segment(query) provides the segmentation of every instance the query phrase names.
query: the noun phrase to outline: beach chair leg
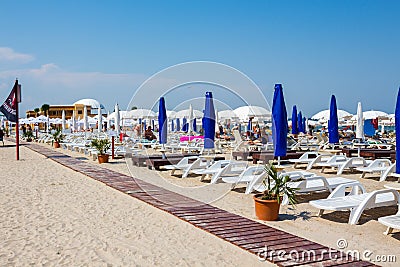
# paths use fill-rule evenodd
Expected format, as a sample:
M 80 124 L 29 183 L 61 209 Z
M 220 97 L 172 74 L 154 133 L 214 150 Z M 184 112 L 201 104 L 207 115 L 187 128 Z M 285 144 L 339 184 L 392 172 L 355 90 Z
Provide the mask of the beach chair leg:
M 364 172 L 362 173 L 360 178 L 364 178 L 366 173 L 367 172 Z
M 323 215 L 324 211 L 325 210 L 321 209 L 318 214 L 318 217 L 321 217 Z
M 204 174 L 203 173 L 200 179 L 200 181 L 203 181 L 206 175 Z
M 321 169 L 321 173 L 323 173 L 325 169 L 325 167 L 322 167 Z
M 394 229 L 392 227 L 388 227 L 386 231 L 383 233 L 386 235 L 388 235 L 392 233 Z

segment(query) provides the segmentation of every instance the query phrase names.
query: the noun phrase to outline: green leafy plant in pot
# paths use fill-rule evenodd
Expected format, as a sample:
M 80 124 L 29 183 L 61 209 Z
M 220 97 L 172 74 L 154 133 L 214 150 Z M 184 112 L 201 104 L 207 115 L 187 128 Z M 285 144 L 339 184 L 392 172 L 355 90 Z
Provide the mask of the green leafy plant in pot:
M 24 137 L 25 137 L 27 142 L 32 142 L 34 136 L 32 132 L 33 131 L 26 131 L 25 135 L 24 133 Z
M 65 136 L 60 129 L 58 129 L 52 134 L 53 138 L 54 142 L 53 141 L 54 148 L 58 148 L 60 147 L 60 143 L 63 141 Z
M 263 193 L 258 194 L 254 195 L 253 199 L 255 200 L 255 211 L 256 215 L 260 220 L 273 221 L 278 219 L 280 205 L 282 201 L 284 196 L 288 198 L 289 203 L 292 205 L 296 205 L 296 189 L 289 187 L 290 180 L 289 176 L 281 175 L 273 165 L 271 162 L 264 167 L 266 172 L 263 178 L 262 182 L 266 189 Z
M 106 153 L 108 149 L 109 149 L 111 145 L 109 140 L 107 139 L 93 139 L 91 143 L 91 147 L 95 148 L 98 152 L 98 160 L 100 164 L 103 163 L 107 163 L 109 158 L 109 155 L 107 154 Z

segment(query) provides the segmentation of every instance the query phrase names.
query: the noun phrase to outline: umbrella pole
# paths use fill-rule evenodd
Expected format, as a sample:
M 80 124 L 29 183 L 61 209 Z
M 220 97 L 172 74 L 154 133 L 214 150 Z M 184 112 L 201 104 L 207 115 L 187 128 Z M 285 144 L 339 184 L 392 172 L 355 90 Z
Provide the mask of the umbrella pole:
M 280 164 L 281 160 L 281 158 L 282 157 L 278 156 L 278 166 L 282 165 Z

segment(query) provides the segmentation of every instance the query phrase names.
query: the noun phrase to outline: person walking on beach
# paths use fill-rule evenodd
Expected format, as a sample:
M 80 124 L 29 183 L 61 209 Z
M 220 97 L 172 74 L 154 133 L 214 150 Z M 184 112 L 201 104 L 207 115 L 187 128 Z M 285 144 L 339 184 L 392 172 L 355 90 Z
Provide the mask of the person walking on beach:
M 2 128 L 0 128 L 0 140 L 3 144 L 4 147 L 4 139 L 3 141 L 4 136 L 4 132 Z

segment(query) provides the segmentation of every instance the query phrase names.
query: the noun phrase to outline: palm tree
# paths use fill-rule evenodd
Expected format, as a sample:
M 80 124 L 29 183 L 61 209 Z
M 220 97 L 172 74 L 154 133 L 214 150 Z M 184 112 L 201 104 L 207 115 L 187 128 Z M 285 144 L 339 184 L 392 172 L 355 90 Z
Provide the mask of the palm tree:
M 49 104 L 43 104 L 41 107 L 41 111 L 44 112 L 44 115 L 47 116 L 47 113 L 50 107 Z
M 36 117 L 37 117 L 40 110 L 39 108 L 35 108 L 34 111 L 36 115 Z

